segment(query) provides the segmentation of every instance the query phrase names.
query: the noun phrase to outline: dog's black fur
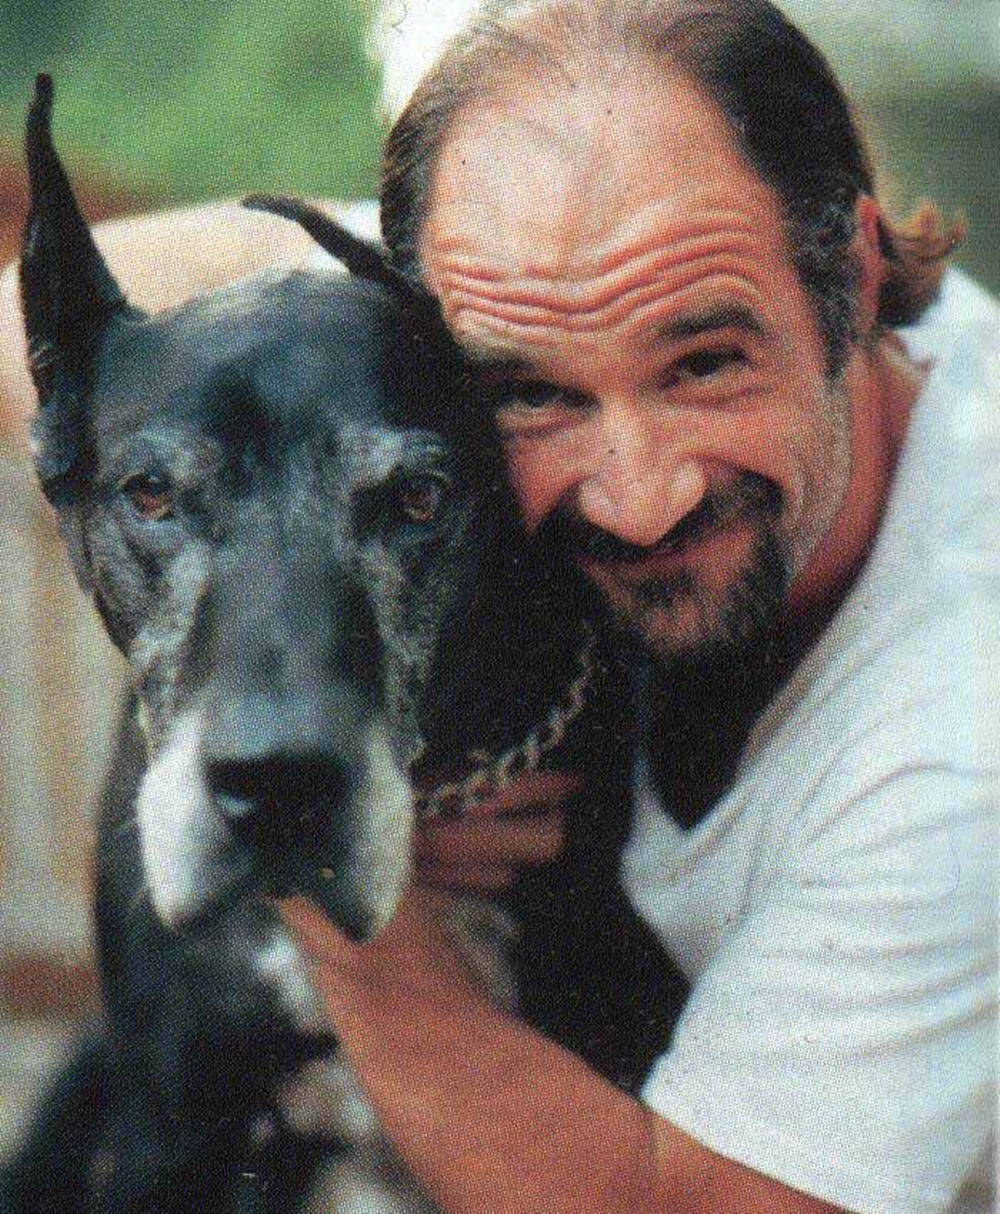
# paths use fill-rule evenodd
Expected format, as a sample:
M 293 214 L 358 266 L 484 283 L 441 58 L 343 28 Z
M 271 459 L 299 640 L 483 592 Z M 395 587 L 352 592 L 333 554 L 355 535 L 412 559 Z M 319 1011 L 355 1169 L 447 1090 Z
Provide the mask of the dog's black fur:
M 28 124 L 32 200 L 22 260 L 22 299 L 39 409 L 34 431 L 38 476 L 58 515 L 76 572 L 135 671 L 136 695 L 126 714 L 100 817 L 96 915 L 104 1016 L 65 1068 L 0 1189 L 1 1214 L 77 1211 L 156 1214 L 295 1210 L 321 1160 L 338 1146 L 285 1123 L 280 1091 L 306 1064 L 336 1047 L 327 1029 L 289 1001 L 287 981 L 268 981 L 260 959 L 284 948 L 273 912 L 250 891 L 304 891 L 355 938 L 370 936 L 390 914 L 407 874 L 406 773 L 419 755 L 430 768 L 454 767 L 473 748 L 501 749 L 535 723 L 571 673 L 583 608 L 570 576 L 524 538 L 502 476 L 501 453 L 432 303 L 387 269 L 378 251 L 291 202 L 276 208 L 301 220 L 354 271 L 353 277 L 299 273 L 251 278 L 156 318 L 127 304 L 95 247 L 49 140 L 51 86 L 42 78 Z M 593 774 L 591 790 L 571 814 L 569 848 L 556 864 L 525 876 L 505 902 L 520 928 L 511 956 L 523 1016 L 631 1090 L 667 1038 L 684 986 L 617 892 L 615 864 L 626 830 L 629 738 L 601 723 L 622 718 L 621 685 L 608 673 L 563 756 Z M 188 810 L 169 826 L 179 837 L 158 842 L 165 805 L 187 798 Z

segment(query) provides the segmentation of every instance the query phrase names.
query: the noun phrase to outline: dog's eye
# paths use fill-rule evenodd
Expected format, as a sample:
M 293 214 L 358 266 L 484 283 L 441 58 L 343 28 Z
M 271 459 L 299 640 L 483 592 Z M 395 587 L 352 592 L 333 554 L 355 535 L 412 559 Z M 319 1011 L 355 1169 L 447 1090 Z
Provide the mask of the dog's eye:
M 420 524 L 430 523 L 436 518 L 445 500 L 448 486 L 444 478 L 434 475 L 411 475 L 399 477 L 396 492 L 398 505 L 402 515 L 407 521 Z
M 135 510 L 144 518 L 151 521 L 160 521 L 172 518 L 174 511 L 174 500 L 171 486 L 165 478 L 156 474 L 137 474 L 127 479 L 122 485 L 122 490 Z

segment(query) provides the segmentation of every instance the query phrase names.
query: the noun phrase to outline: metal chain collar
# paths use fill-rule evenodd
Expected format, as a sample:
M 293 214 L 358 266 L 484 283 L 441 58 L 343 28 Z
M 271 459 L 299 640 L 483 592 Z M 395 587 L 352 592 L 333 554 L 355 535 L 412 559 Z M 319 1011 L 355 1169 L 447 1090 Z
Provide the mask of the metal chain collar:
M 471 806 L 494 795 L 519 776 L 537 770 L 541 758 L 555 748 L 563 739 L 569 726 L 582 713 L 592 681 L 595 633 L 588 621 L 582 621 L 581 628 L 583 637 L 576 655 L 574 675 L 561 696 L 549 709 L 543 721 L 518 744 L 496 757 L 484 756 L 479 751 L 469 755 L 469 760 L 479 764 L 461 780 L 441 783 L 427 792 L 418 794 L 415 799 L 416 814 L 421 823 L 442 819 L 455 820 L 462 818 Z

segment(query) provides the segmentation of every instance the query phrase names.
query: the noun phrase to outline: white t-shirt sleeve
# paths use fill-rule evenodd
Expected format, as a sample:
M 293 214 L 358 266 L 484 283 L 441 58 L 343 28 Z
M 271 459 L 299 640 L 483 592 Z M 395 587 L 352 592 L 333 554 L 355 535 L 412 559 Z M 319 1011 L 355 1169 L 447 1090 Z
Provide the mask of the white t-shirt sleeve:
M 829 1202 L 868 1214 L 939 1214 L 952 1208 L 957 1192 L 987 1147 L 995 1089 L 997 774 L 942 762 L 861 764 L 866 776 L 858 782 L 858 765 L 847 758 L 812 794 L 762 891 L 696 983 L 670 1049 L 649 1074 L 642 1098 L 653 1109 L 715 1151 Z

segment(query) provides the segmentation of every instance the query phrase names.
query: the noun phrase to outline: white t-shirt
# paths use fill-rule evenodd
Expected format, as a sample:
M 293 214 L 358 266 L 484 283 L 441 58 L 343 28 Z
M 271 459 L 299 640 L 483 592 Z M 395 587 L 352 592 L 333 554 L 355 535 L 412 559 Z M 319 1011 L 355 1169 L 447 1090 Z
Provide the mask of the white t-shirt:
M 914 412 L 879 536 L 863 574 L 827 631 L 758 723 L 729 792 L 696 828 L 685 833 L 661 809 L 645 768 L 638 765 L 636 823 L 623 857 L 622 881 L 633 902 L 693 983 L 671 1049 L 653 1067 L 642 1093 L 648 1106 L 717 1152 L 829 1202 L 868 1214 L 966 1214 L 990 1208 L 994 1124 L 997 972 L 997 812 L 1000 761 L 1000 307 L 959 272 L 950 272 L 940 300 L 920 324 L 902 334 L 913 357 L 934 363 Z

